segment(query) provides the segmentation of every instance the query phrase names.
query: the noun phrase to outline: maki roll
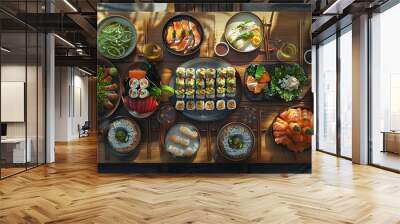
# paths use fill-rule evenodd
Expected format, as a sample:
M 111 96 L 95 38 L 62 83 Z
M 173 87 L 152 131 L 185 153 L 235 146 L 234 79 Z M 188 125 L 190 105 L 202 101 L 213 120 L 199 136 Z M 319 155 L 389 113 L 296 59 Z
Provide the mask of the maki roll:
M 182 88 L 180 89 L 175 90 L 176 98 L 181 99 L 183 99 L 185 96 L 185 89 Z
M 143 78 L 139 80 L 140 84 L 140 88 L 143 89 L 150 87 L 149 86 L 149 81 L 145 78 Z
M 134 99 L 138 97 L 139 95 L 138 90 L 136 89 L 129 89 L 129 97 Z
M 217 71 L 217 76 L 220 77 L 226 77 L 227 72 L 226 68 L 222 67 L 220 68 L 218 68 Z
M 196 78 L 196 82 L 195 85 L 196 83 L 196 88 L 199 89 L 201 89 L 205 87 L 205 80 L 204 79 Z
M 231 99 L 227 101 L 227 108 L 228 110 L 232 110 L 236 109 L 236 101 L 233 99 Z
M 175 106 L 176 110 L 181 111 L 185 109 L 185 102 L 181 100 L 177 100 L 179 101 L 176 101 L 176 105 Z
M 196 92 L 196 98 L 199 99 L 205 99 L 206 92 L 205 89 L 197 89 Z
M 177 77 L 182 78 L 184 78 L 185 77 L 186 69 L 182 67 L 179 67 L 176 69 L 176 73 Z
M 226 106 L 225 105 L 225 101 L 223 100 L 219 100 L 216 102 L 216 106 L 217 110 L 225 110 Z
M 216 80 L 218 88 L 219 87 L 225 87 L 225 78 L 223 77 L 218 77 Z
M 210 78 L 215 78 L 216 76 L 216 70 L 213 68 L 208 68 L 206 71 L 206 77 L 212 79 Z
M 195 69 L 193 68 L 189 68 L 187 69 L 186 70 L 186 78 L 194 78 L 195 76 Z
M 223 87 L 218 87 L 217 90 L 217 97 L 221 98 L 225 97 L 225 88 Z
M 144 98 L 148 97 L 149 95 L 149 91 L 146 89 L 140 89 L 139 96 L 139 98 L 143 99 Z
M 236 87 L 228 87 L 226 90 L 226 95 L 229 97 L 235 97 L 236 95 Z
M 139 80 L 134 78 L 132 78 L 129 80 L 129 84 L 130 88 L 135 89 L 137 89 L 139 86 Z
M 177 77 L 175 82 L 176 84 L 176 88 L 184 88 L 185 83 L 185 79 L 181 77 Z
M 214 99 L 215 97 L 215 89 L 213 88 L 207 88 L 206 93 L 207 100 L 208 99 Z
M 195 102 L 193 101 L 187 101 L 186 104 L 186 109 L 189 110 L 194 110 L 195 108 Z
M 236 72 L 235 68 L 231 67 L 227 67 L 226 69 L 227 77 L 230 78 L 234 78 L 236 73 Z
M 228 87 L 236 87 L 236 78 L 234 77 L 229 77 L 226 79 L 226 83 Z
M 206 77 L 206 69 L 204 68 L 200 68 L 196 70 L 196 77 L 198 78 L 205 79 Z
M 214 88 L 215 84 L 215 79 L 206 79 L 206 87 L 210 88 Z
M 194 99 L 195 91 L 193 88 L 189 88 L 191 89 L 187 89 L 186 92 L 186 98 L 189 99 Z
M 190 88 L 194 88 L 195 84 L 195 82 L 194 78 L 186 78 L 186 84 L 185 82 L 186 87 Z
M 204 110 L 205 105 L 204 101 L 197 101 L 196 104 L 196 110 Z
M 215 108 L 215 106 L 214 101 L 207 101 L 205 104 L 205 109 L 208 110 L 214 110 Z

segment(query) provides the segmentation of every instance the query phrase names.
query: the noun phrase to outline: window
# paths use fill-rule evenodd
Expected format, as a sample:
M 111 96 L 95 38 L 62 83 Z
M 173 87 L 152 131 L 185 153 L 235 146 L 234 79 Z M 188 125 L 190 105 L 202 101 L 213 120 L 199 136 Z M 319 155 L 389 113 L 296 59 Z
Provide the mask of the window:
M 352 34 L 351 25 L 342 31 L 339 42 L 340 48 L 340 101 L 340 152 L 341 156 L 352 158 Z
M 370 129 L 370 137 L 372 142 L 371 149 L 371 161 L 373 164 L 397 170 L 400 170 L 400 148 L 399 150 L 400 135 L 398 132 L 400 129 L 400 101 L 398 96 L 400 95 L 400 80 L 399 59 L 400 46 L 398 42 L 400 35 L 399 29 L 393 28 L 398 26 L 398 21 L 400 21 L 400 5 L 397 5 L 379 14 L 375 14 L 371 19 L 371 74 L 370 85 L 371 89 L 370 106 L 370 118 L 371 122 Z
M 336 86 L 337 81 L 336 56 L 336 36 L 334 36 L 318 46 L 318 81 L 317 86 L 318 95 L 317 100 L 318 124 L 317 149 L 332 153 L 336 153 L 337 145 L 336 104 L 337 89 Z

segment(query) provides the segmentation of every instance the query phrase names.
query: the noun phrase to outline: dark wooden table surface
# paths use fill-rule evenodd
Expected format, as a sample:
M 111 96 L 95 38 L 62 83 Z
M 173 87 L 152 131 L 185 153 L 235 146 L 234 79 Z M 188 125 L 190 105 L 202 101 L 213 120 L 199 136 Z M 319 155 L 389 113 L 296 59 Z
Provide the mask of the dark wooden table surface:
M 294 153 L 274 143 L 271 131 L 271 125 L 274 118 L 281 112 L 291 106 L 304 106 L 313 109 L 313 97 L 310 90 L 302 100 L 289 103 L 278 101 L 251 102 L 243 94 L 238 109 L 224 120 L 211 123 L 201 123 L 189 120 L 179 113 L 177 121 L 182 121 L 191 123 L 198 127 L 201 133 L 201 146 L 194 160 L 188 162 L 202 163 L 228 162 L 219 155 L 216 147 L 216 137 L 219 130 L 222 126 L 232 121 L 243 121 L 243 114 L 248 112 L 249 108 L 254 108 L 254 114 L 257 118 L 255 123 L 248 124 L 253 130 L 256 137 L 256 143 L 254 152 L 247 162 L 252 163 L 311 163 L 311 154 L 310 150 L 300 153 Z M 200 57 L 214 57 L 214 44 L 223 38 L 226 21 L 237 12 L 208 12 L 184 13 L 191 15 L 200 21 L 205 31 L 205 37 L 199 52 L 191 56 L 183 57 L 175 56 L 166 50 L 162 42 L 161 31 L 166 21 L 176 13 L 162 12 L 134 12 L 130 13 L 122 12 L 98 12 L 98 21 L 109 15 L 121 15 L 129 18 L 138 30 L 138 44 L 134 54 L 122 60 L 112 61 L 121 73 L 127 73 L 129 67 L 132 62 L 145 60 L 140 55 L 141 48 L 146 43 L 155 43 L 164 48 L 164 60 L 156 65 L 162 78 L 169 71 L 173 71 L 181 64 L 193 58 Z M 101 138 L 99 138 L 98 157 L 99 163 L 161 163 L 178 162 L 167 154 L 160 143 L 166 131 L 157 123 L 156 114 L 146 119 L 137 120 L 142 129 L 142 142 L 136 155 L 128 158 L 117 157 L 106 148 Z M 312 47 L 309 33 L 311 17 L 311 13 L 305 12 L 290 12 L 275 12 L 271 29 L 270 43 L 278 41 L 297 44 L 299 51 L 298 57 L 290 62 L 302 65 L 307 73 L 311 74 L 311 67 L 303 62 L 303 53 Z M 245 54 L 236 52 L 231 49 L 229 54 L 222 59 L 232 64 L 240 74 L 243 82 L 243 75 L 247 66 L 252 63 L 278 63 L 276 56 L 276 51 L 272 50 L 275 46 L 266 46 L 262 45 L 260 49 L 254 52 Z M 121 104 L 112 117 L 129 115 L 121 103 Z M 254 12 L 263 20 L 268 21 L 272 14 L 271 12 Z M 105 127 L 108 122 L 102 122 L 99 127 Z

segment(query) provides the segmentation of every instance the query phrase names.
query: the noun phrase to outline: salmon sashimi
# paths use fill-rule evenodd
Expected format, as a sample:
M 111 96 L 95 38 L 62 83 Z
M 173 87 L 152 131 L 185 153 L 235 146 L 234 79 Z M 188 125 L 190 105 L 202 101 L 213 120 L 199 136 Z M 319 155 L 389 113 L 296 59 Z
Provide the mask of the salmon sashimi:
M 138 80 L 146 77 L 146 71 L 139 69 L 132 69 L 134 70 L 129 70 L 128 76 L 131 78 L 133 78 L 138 79 Z
M 200 44 L 201 40 L 201 35 L 197 28 L 197 27 L 193 22 L 189 22 L 189 26 L 192 31 L 194 38 L 194 46 L 198 46 Z
M 186 54 L 191 50 L 200 45 L 202 37 L 195 23 L 185 19 L 177 21 L 173 21 L 171 25 L 168 26 L 165 36 L 166 42 L 170 48 L 178 52 L 182 52 Z
M 272 126 L 273 131 L 273 135 L 277 144 L 285 145 L 290 151 L 295 152 L 302 152 L 307 149 L 311 147 L 312 137 L 313 133 L 313 113 L 307 109 L 295 108 L 289 108 L 289 109 L 279 114 Z
M 275 138 L 275 142 L 278 144 L 283 144 L 285 145 L 292 144 L 292 141 L 286 136 L 281 136 L 283 137 L 279 137 Z
M 174 35 L 174 28 L 171 26 L 169 26 L 167 30 L 166 40 L 168 44 L 170 44 L 174 43 L 175 40 Z

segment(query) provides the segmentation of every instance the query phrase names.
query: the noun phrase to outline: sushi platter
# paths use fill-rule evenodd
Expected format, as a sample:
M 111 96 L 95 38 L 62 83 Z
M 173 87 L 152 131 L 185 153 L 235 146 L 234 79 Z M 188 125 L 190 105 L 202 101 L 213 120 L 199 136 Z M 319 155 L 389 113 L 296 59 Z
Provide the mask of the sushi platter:
M 241 90 L 241 81 L 234 67 L 221 59 L 213 58 L 197 58 L 181 64 L 176 70 L 175 74 L 171 79 L 170 84 L 175 90 L 176 94 L 171 99 L 171 103 L 175 106 L 176 110 L 182 112 L 183 115 L 193 120 L 204 122 L 214 121 L 224 119 L 237 108 L 240 102 Z
M 159 77 L 155 68 L 153 65 L 147 62 L 139 62 L 131 65 L 128 72 L 127 76 L 122 81 L 122 100 L 125 107 L 132 116 L 138 118 L 145 118 L 150 116 L 156 111 L 159 106 L 160 89 L 159 82 L 160 82 Z
M 313 131 L 313 96 L 310 90 L 311 80 L 311 67 L 303 61 L 302 55 L 311 45 L 307 37 L 308 32 L 303 19 L 309 14 L 292 12 L 281 12 L 278 19 L 286 18 L 284 23 L 273 22 L 271 28 L 266 25 L 271 13 L 259 11 L 249 12 L 222 11 L 210 12 L 136 12 L 98 12 L 102 21 L 118 16 L 126 19 L 115 21 L 100 31 L 101 39 L 98 51 L 98 82 L 97 111 L 100 130 L 99 153 L 99 163 L 116 163 L 156 165 L 188 166 L 198 164 L 259 165 L 264 163 L 275 164 L 309 164 L 311 159 L 310 143 Z M 294 45 L 298 53 L 296 57 L 285 61 L 277 59 L 277 52 L 281 43 Z M 153 45 L 161 52 L 157 61 L 147 57 L 153 53 L 144 46 Z M 113 42 L 113 34 L 118 41 Z

